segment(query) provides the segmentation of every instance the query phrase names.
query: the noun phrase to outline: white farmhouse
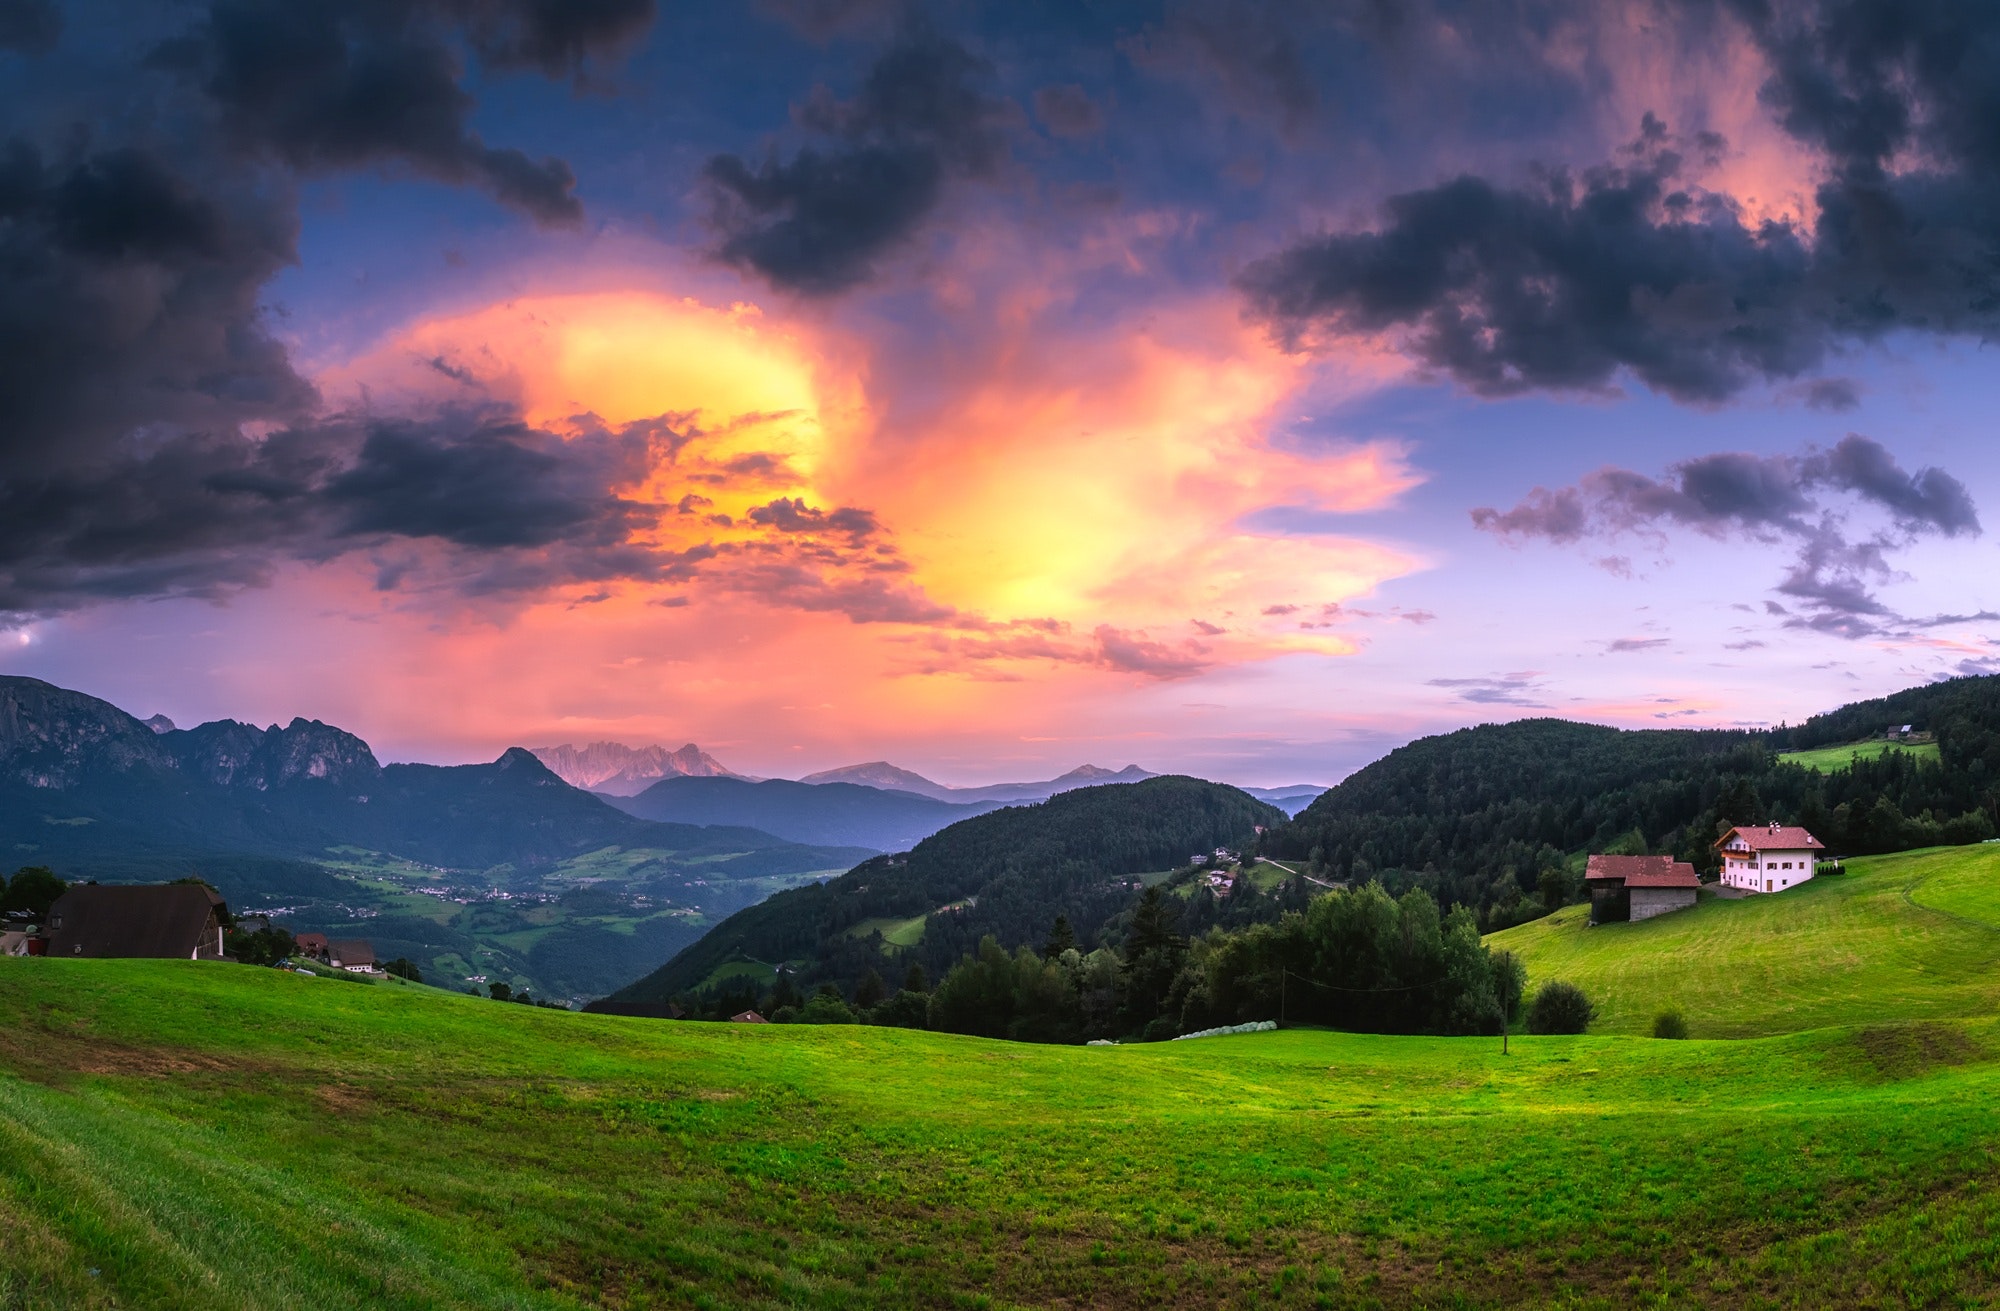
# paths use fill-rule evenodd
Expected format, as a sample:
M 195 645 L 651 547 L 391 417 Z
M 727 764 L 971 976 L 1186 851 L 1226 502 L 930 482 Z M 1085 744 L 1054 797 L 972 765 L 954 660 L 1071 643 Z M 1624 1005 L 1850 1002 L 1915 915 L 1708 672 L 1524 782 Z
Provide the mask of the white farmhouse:
M 1721 885 L 1756 893 L 1778 892 L 1813 878 L 1818 853 L 1824 849 L 1822 843 L 1801 826 L 1782 826 L 1774 822 L 1766 826 L 1733 827 L 1715 845 L 1721 855 Z

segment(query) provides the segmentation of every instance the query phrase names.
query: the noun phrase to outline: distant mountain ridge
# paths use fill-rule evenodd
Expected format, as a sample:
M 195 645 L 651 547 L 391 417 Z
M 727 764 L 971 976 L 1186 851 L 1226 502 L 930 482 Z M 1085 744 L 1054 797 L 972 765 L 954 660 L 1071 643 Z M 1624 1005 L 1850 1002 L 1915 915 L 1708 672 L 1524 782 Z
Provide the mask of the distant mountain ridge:
M 672 751 L 656 745 L 634 748 L 618 742 L 600 741 L 579 747 L 569 744 L 529 749 L 544 765 L 575 788 L 618 796 L 634 796 L 664 777 L 697 777 L 748 778 L 729 769 L 692 742 Z
M 1039 782 L 1004 783 L 969 787 L 956 787 L 939 783 L 883 760 L 812 773 L 798 781 L 807 784 L 845 783 L 911 793 L 936 800 L 959 803 L 978 802 L 1018 803 L 1038 801 L 1077 787 L 1141 781 L 1158 776 L 1133 764 L 1115 771 L 1087 763 L 1056 778 Z
M 903 852 L 951 823 L 995 809 L 1003 803 L 994 801 L 948 802 L 910 792 L 842 782 L 810 783 L 781 780 L 750 781 L 733 778 L 691 778 L 663 778 L 637 796 L 608 798 L 616 807 L 638 817 L 664 822 L 745 825 L 796 842 L 867 847 L 880 852 Z
M 189 863 L 221 854 L 310 863 L 343 843 L 449 868 L 532 867 L 612 846 L 712 853 L 780 852 L 802 871 L 852 863 L 866 851 L 802 849 L 766 833 L 739 828 L 664 824 L 632 817 L 567 784 L 524 748 L 511 748 L 489 765 L 380 764 L 366 742 L 336 727 L 304 718 L 264 728 L 224 719 L 184 730 L 149 725 L 105 701 L 34 679 L 0 676 L 0 847 L 75 874 L 144 878 L 185 872 Z

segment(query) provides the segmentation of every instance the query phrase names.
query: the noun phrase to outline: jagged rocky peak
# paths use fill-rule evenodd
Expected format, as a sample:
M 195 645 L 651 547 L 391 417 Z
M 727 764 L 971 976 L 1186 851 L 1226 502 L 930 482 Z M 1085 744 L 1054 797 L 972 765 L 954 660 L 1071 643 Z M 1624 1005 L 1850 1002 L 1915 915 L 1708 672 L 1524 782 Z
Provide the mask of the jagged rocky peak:
M 618 742 L 597 742 L 578 747 L 570 744 L 532 749 L 532 754 L 559 777 L 574 787 L 620 795 L 635 795 L 663 777 L 676 776 L 743 778 L 691 742 L 671 751 L 656 745 L 635 748 Z
M 173 759 L 157 736 L 139 720 L 105 701 L 27 677 L 0 676 L 0 775 L 40 788 L 74 787 L 91 773 L 173 768 Z
M 164 734 L 173 732 L 177 730 L 177 726 L 173 720 L 162 712 L 142 721 L 144 725 L 150 729 L 156 734 Z
M 380 773 L 380 766 L 367 744 L 356 736 L 316 720 L 295 719 L 287 726 L 262 729 L 234 720 L 215 721 L 166 736 L 184 771 L 218 784 L 266 790 L 302 781 L 323 780 L 342 786 L 371 783 Z

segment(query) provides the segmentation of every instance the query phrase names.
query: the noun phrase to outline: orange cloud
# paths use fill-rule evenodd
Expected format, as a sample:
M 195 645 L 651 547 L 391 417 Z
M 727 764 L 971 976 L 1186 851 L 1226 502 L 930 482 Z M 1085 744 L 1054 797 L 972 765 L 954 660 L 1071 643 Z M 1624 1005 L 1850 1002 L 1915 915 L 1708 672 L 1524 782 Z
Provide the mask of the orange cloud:
M 676 555 L 684 585 L 614 587 L 540 602 L 564 633 L 607 623 L 683 631 L 693 610 L 751 605 L 789 619 L 753 626 L 767 645 L 785 625 L 809 627 L 828 681 L 950 673 L 996 682 L 1060 668 L 1168 679 L 1288 653 L 1347 654 L 1354 640 L 1266 615 L 1279 601 L 1334 606 L 1423 565 L 1406 552 L 1358 537 L 1264 535 L 1242 527 L 1250 513 L 1277 504 L 1356 513 L 1384 507 L 1419 480 L 1400 447 L 1383 441 L 1308 452 L 1272 440 L 1309 367 L 1244 327 L 1223 297 L 1152 313 L 1147 324 L 1082 335 L 1049 328 L 1031 303 L 1008 316 L 976 367 L 919 418 L 889 417 L 861 345 L 823 329 L 778 322 L 752 306 L 717 307 L 645 292 L 535 296 L 419 323 L 321 381 L 331 396 L 366 396 L 369 405 L 500 404 L 557 433 L 644 425 L 661 455 L 640 484 L 621 493 L 648 508 L 657 522 L 635 544 Z M 886 642 L 802 615 L 910 630 L 919 640 Z

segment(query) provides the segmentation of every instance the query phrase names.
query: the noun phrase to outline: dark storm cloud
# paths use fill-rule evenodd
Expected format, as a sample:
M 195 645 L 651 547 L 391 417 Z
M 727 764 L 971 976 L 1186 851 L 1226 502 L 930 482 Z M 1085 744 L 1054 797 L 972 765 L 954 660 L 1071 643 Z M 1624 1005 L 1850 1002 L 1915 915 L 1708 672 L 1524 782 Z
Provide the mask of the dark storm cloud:
M 715 155 L 703 171 L 715 201 L 713 220 L 724 238 L 715 253 L 725 261 L 756 272 L 778 286 L 811 294 L 835 293 L 868 278 L 879 258 L 914 233 L 936 206 L 951 177 L 990 175 L 1005 155 L 1004 131 L 1011 107 L 976 87 L 992 73 L 988 64 L 951 39 L 918 27 L 902 35 L 873 65 L 854 99 L 840 102 L 822 88 L 794 113 L 799 125 L 830 143 L 801 150 L 786 162 L 773 154 L 754 167 L 737 155 Z
M 830 531 L 847 534 L 856 541 L 878 531 L 880 525 L 872 511 L 854 507 L 842 507 L 830 513 L 809 505 L 799 498 L 778 498 L 767 504 L 749 509 L 747 517 L 751 522 L 792 534 Z
M 1323 334 L 1396 333 L 1419 360 L 1483 394 L 1608 387 L 1622 371 L 1681 401 L 1718 402 L 1756 381 L 1793 378 L 1816 368 L 1835 344 L 1904 329 L 1985 336 L 2000 328 L 2000 114 L 2000 7 L 1984 4 L 1833 0 L 1788 4 L 1743 0 L 1728 6 L 1772 69 L 1761 95 L 1789 133 L 1823 153 L 1827 168 L 1809 234 L 1778 224 L 1744 225 L 1729 198 L 1703 192 L 1694 162 L 1716 143 L 1674 140 L 1650 114 L 1628 161 L 1576 175 L 1558 171 L 1526 186 L 1470 175 L 1390 199 L 1375 229 L 1313 237 L 1251 265 L 1239 280 L 1252 311 L 1295 345 Z M 1692 2 L 1677 8 L 1698 20 L 1714 11 Z
M 51 612 L 109 598 L 170 594 L 213 596 L 265 580 L 280 559 L 324 560 L 393 543 L 433 543 L 454 554 L 447 568 L 479 591 L 515 590 L 607 578 L 673 577 L 681 556 L 631 547 L 626 539 L 659 512 L 624 499 L 618 489 L 641 477 L 659 455 L 640 424 L 618 433 L 559 437 L 504 418 L 450 414 L 430 423 L 342 418 L 284 429 L 255 442 L 196 433 L 154 443 L 114 460 L 35 479 L 0 482 L 0 613 Z
M 1905 623 L 1875 596 L 1873 587 L 1896 576 L 1889 553 L 1923 536 L 1968 537 L 1981 532 L 1976 510 L 1966 486 L 1940 468 L 1905 471 L 1882 445 L 1856 433 L 1830 448 L 1795 457 L 1721 453 L 1680 462 L 1662 480 L 1613 466 L 1593 472 L 1571 488 L 1536 488 L 1510 511 L 1482 507 L 1471 512 L 1474 526 L 1514 542 L 1537 537 L 1560 543 L 1631 532 L 1658 535 L 1663 526 L 1687 527 L 1716 538 L 1795 543 L 1797 558 L 1775 590 L 1805 606 L 1804 618 L 1768 601 L 1766 606 L 1792 624 L 1855 637 L 1878 631 L 1887 622 Z M 1847 516 L 1826 494 L 1844 492 L 1888 519 L 1889 528 L 1861 535 L 1850 533 Z
M 0 608 L 20 614 L 70 608 L 100 597 L 217 593 L 265 579 L 279 559 L 323 559 L 391 539 L 494 557 L 494 569 L 461 571 L 474 589 L 506 585 L 505 576 L 643 574 L 666 565 L 618 555 L 633 511 L 614 494 L 631 434 L 567 443 L 517 425 L 450 418 L 400 426 L 320 414 L 318 396 L 268 329 L 261 301 L 269 281 L 295 259 L 299 175 L 380 165 L 478 185 L 545 222 L 577 215 L 568 166 L 486 144 L 466 126 L 474 104 L 461 51 L 489 66 L 581 78 L 593 57 L 613 53 L 649 21 L 651 0 L 348 0 L 312 5 L 226 0 L 206 7 L 180 37 L 150 45 L 124 75 L 64 86 L 61 106 L 38 105 L 62 80 L 55 66 L 15 85 L 9 120 L 20 125 L 84 116 L 91 130 L 0 136 Z M 0 9 L 0 40 L 62 60 L 46 11 L 12 2 Z
M 53 47 L 61 35 L 63 25 L 61 12 L 52 0 L 0 0 L 0 50 L 10 49 L 32 54 L 44 52 Z
M 651 5 L 643 0 L 593 0 L 572 6 L 551 0 L 426 0 L 299 4 L 283 0 L 237 0 L 215 4 L 192 33 L 159 49 L 154 62 L 187 75 L 218 108 L 227 137 L 240 149 L 273 156 L 296 170 L 327 170 L 396 162 L 445 181 L 474 183 L 543 224 L 572 224 L 582 217 L 570 168 L 558 158 L 532 159 L 518 149 L 488 146 L 467 124 L 474 102 L 452 39 L 464 35 L 487 62 L 498 67 L 530 66 L 553 76 L 577 75 L 589 54 L 617 48 L 651 21 Z

